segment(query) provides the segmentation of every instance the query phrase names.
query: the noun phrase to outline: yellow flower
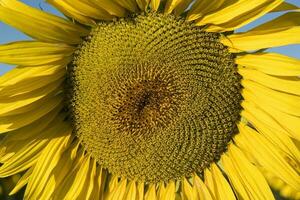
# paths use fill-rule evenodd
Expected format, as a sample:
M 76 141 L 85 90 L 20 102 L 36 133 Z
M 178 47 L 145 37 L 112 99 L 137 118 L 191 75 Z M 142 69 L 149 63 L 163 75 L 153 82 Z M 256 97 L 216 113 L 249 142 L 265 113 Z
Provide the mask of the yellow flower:
M 155 199 L 228 200 L 232 199 L 267 200 L 274 199 L 269 185 L 280 191 L 285 197 L 300 199 L 300 155 L 299 151 L 300 127 L 300 60 L 275 53 L 269 53 L 262 51 L 271 47 L 300 43 L 300 13 L 298 8 L 281 0 L 69 0 L 47 0 L 69 18 L 64 19 L 30 7 L 16 0 L 0 0 L 0 20 L 31 36 L 34 41 L 23 41 L 0 45 L 0 62 L 19 65 L 0 78 L 0 133 L 5 136 L 0 145 L 0 177 L 6 177 L 25 172 L 10 194 L 14 194 L 26 185 L 24 199 L 32 200 L 57 199 L 109 199 L 114 200 Z M 244 33 L 233 33 L 239 28 L 266 14 L 278 11 L 288 11 L 281 16 Z

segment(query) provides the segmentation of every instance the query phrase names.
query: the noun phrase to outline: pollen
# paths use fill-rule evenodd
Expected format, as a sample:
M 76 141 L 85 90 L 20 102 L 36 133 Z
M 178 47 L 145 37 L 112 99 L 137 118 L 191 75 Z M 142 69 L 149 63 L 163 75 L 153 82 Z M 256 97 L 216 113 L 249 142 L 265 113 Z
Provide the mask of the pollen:
M 234 63 L 234 58 L 227 48 L 220 43 L 220 34 L 207 32 L 202 27 L 198 27 L 191 23 L 171 15 L 148 13 L 133 16 L 111 22 L 99 23 L 77 50 L 73 64 L 68 67 L 67 83 L 68 104 L 75 133 L 87 153 L 97 160 L 99 164 L 114 174 L 131 179 L 149 182 L 158 182 L 179 179 L 184 176 L 188 177 L 195 172 L 200 173 L 212 163 L 218 161 L 233 136 L 237 131 L 236 122 L 240 120 L 241 80 Z

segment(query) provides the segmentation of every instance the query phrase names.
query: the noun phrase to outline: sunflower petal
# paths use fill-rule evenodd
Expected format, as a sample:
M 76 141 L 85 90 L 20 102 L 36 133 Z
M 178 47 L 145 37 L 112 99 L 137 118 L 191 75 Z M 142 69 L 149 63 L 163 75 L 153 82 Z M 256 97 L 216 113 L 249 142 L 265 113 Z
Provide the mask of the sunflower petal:
M 263 86 L 252 81 L 247 80 L 243 80 L 242 83 L 245 89 L 245 91 L 249 91 L 254 95 L 257 100 L 257 102 L 265 102 L 274 108 L 282 112 L 283 112 L 300 117 L 300 106 L 299 104 L 300 100 L 300 96 L 293 95 L 286 93 L 276 91 Z
M 263 72 L 267 74 L 281 76 L 299 76 L 300 74 L 300 60 L 298 59 L 279 54 L 275 53 L 251 53 L 253 54 L 248 54 L 240 56 L 238 56 L 235 60 L 236 64 L 238 64 L 250 69 L 255 69 L 259 71 Z
M 137 191 L 136 182 L 134 181 L 130 181 L 130 183 L 128 185 L 128 190 L 125 196 L 127 196 L 123 199 L 126 200 L 134 200 L 132 199 L 136 200 L 137 198 L 136 199 L 137 195 Z
M 31 77 L 27 75 L 27 74 L 25 75 L 29 77 L 27 78 L 22 79 L 22 76 L 18 77 L 19 78 L 14 80 L 18 82 L 11 84 L 12 81 L 8 81 L 6 86 L 0 87 L 0 102 L 5 103 L 6 103 L 10 100 L 14 100 L 21 99 L 30 93 L 32 94 L 37 90 L 50 85 L 51 84 L 60 83 L 66 72 L 67 71 L 59 66 L 56 68 L 48 69 L 44 71 L 36 71 Z
M 194 191 L 193 188 L 187 180 L 186 178 L 183 178 L 182 182 L 181 180 L 182 186 L 182 191 L 183 195 L 182 199 L 184 200 L 187 199 L 191 200 L 195 200 L 199 199 L 198 197 L 198 193 L 195 189 Z
M 170 181 L 167 185 L 166 188 L 167 189 L 163 192 L 161 200 L 175 200 L 175 195 L 176 191 L 175 187 L 175 183 L 174 181 Z
M 82 162 L 78 171 L 76 174 L 75 178 L 67 192 L 66 197 L 65 195 L 64 199 L 77 199 L 82 191 L 84 187 L 85 182 L 88 176 L 89 169 L 90 163 L 90 157 L 86 156 L 85 157 Z
M 194 179 L 193 190 L 197 190 L 198 194 L 200 200 L 212 200 L 214 199 L 209 190 L 207 187 L 199 177 L 195 174 L 193 175 Z
M 126 15 L 126 9 L 118 4 L 114 1 L 110 0 L 91 0 L 92 3 L 99 7 L 103 9 L 111 15 L 121 17 L 125 17 Z
M 124 179 L 122 180 L 121 180 L 111 192 L 109 195 L 108 200 L 119 200 L 124 198 L 126 190 L 127 182 L 127 181 L 128 180 Z
M 223 44 L 230 47 L 230 52 L 235 52 L 255 50 L 267 48 L 292 44 L 296 44 L 300 43 L 300 12 L 289 12 L 271 21 L 261 25 L 245 33 L 238 33 L 224 37 L 220 40 Z
M 235 18 L 242 17 L 245 13 L 249 13 L 254 11 L 262 6 L 266 7 L 274 2 L 278 2 L 276 6 L 276 3 L 275 6 L 270 9 L 272 9 L 277 6 L 283 1 L 281 0 L 277 0 L 270 2 L 270 0 L 240 0 L 242 1 L 237 1 L 220 10 L 208 15 L 204 16 L 201 20 L 197 22 L 197 25 L 214 24 L 216 24 L 214 25 L 226 23 L 235 19 Z
M 72 144 L 72 145 L 68 150 L 63 153 L 58 162 L 56 166 L 51 173 L 45 187 L 44 188 L 40 196 L 40 199 L 46 200 L 50 200 L 53 194 L 60 186 L 64 179 L 70 172 L 74 166 L 76 162 L 76 156 L 72 157 L 72 154 L 75 150 L 75 155 L 77 154 L 77 150 L 80 142 L 76 142 Z
M 70 127 L 66 124 L 62 122 L 57 125 L 60 130 L 56 133 L 57 137 L 50 140 L 49 144 L 45 147 L 40 156 L 33 170 L 32 174 L 30 178 L 24 195 L 25 199 L 38 199 L 50 176 L 53 169 L 55 168 L 63 153 L 69 145 L 69 144 L 72 139 Z
M 210 191 L 215 191 L 214 194 L 217 200 L 234 200 L 236 199 L 232 190 L 229 184 L 219 169 L 217 165 L 213 163 L 211 166 L 211 178 L 212 176 L 211 184 L 212 182 L 210 189 L 212 190 Z M 207 171 L 208 173 L 208 170 Z
M 275 8 L 284 1 L 282 0 L 274 0 L 270 2 L 271 1 L 267 0 L 261 4 L 256 5 L 258 6 L 252 5 L 256 7 L 252 7 L 254 8 L 249 7 L 249 10 L 244 12 L 230 20 L 226 22 L 219 24 L 216 22 L 212 24 L 217 24 L 215 25 L 211 25 L 206 28 L 207 31 L 212 32 L 222 32 L 235 30 L 254 21 L 255 20 L 269 12 Z M 197 22 L 197 25 L 203 25 L 201 19 L 200 22 Z
M 228 149 L 228 155 L 222 155 L 221 160 L 227 174 L 230 180 L 238 194 L 242 199 L 255 199 L 259 200 L 268 199 L 274 199 L 273 195 L 265 179 L 259 170 L 255 166 L 251 164 L 239 148 L 231 144 Z
M 255 100 L 254 102 L 248 99 L 242 102 L 242 107 L 247 111 L 253 111 L 255 114 L 256 119 L 260 121 L 262 123 L 266 124 L 270 127 L 281 133 L 297 139 L 300 141 L 300 136 L 296 134 L 291 133 L 287 130 L 277 121 L 269 114 L 272 114 L 267 112 L 262 108 L 258 107 L 255 103 Z
M 13 195 L 20 191 L 28 182 L 30 176 L 31 176 L 33 169 L 34 168 L 29 168 L 31 169 L 27 170 L 25 174 L 23 175 L 22 176 L 19 180 L 17 184 L 15 186 L 12 191 L 10 191 L 9 195 Z
M 225 0 L 197 0 L 193 5 L 189 11 L 188 10 L 187 20 L 191 21 L 194 20 L 198 19 L 218 9 L 224 4 L 224 5 L 228 3 L 230 4 L 230 2 L 225 2 Z
M 54 97 L 53 97 L 45 102 L 42 107 L 41 109 L 30 111 L 29 112 L 17 115 L 2 117 L 0 117 L 0 133 L 4 133 L 10 131 L 12 131 L 23 127 L 30 124 L 44 116 L 48 113 L 58 107 L 62 106 L 60 105 L 63 100 L 63 96 L 62 95 L 58 95 Z
M 16 143 L 17 141 L 24 140 L 35 137 L 41 133 L 50 123 L 58 117 L 58 113 L 60 112 L 60 108 L 58 107 L 39 119 L 35 121 L 27 126 L 21 128 L 10 132 L 6 135 L 5 140 L 9 142 Z M 4 143 L 3 146 L 5 146 Z
M 91 199 L 104 199 L 104 193 L 105 181 L 107 177 L 107 174 L 105 170 L 98 166 L 96 170 L 96 175 L 95 180 L 96 186 L 94 187 L 94 191 L 93 191 Z
M 300 158 L 300 152 L 295 145 L 291 139 L 285 134 L 259 120 L 260 119 L 255 117 L 263 112 L 256 109 L 249 109 L 246 106 L 246 110 L 242 111 L 241 115 L 245 118 L 256 128 L 258 132 L 268 139 L 273 145 L 277 146 L 280 151 L 286 156 L 293 160 L 295 162 L 299 162 Z
M 139 7 L 142 11 L 146 11 L 147 8 L 149 4 L 150 0 L 136 0 L 137 3 Z
M 144 182 L 142 181 L 143 182 L 139 182 L 137 186 L 138 194 L 138 198 L 136 199 L 140 200 L 144 200 Z
M 114 1 L 123 7 L 132 12 L 137 12 L 138 10 L 138 6 L 135 0 L 114 0 Z
M 79 199 L 84 199 L 88 200 L 91 199 L 91 196 L 94 188 L 96 184 L 95 182 L 96 170 L 97 166 L 96 160 L 92 159 L 91 158 L 89 170 L 86 175 L 86 178 L 83 184 L 84 185 L 82 189 L 81 190 L 80 195 L 76 198 Z
M 46 139 L 41 141 L 37 140 L 32 141 L 31 140 L 29 144 L 24 144 L 24 147 L 22 148 L 17 152 L 1 166 L 0 171 L 0 176 L 1 178 L 11 176 L 18 173 L 23 171 L 29 168 L 35 164 L 41 152 L 48 142 Z
M 186 0 L 182 1 L 179 1 L 181 2 L 177 5 L 178 6 L 174 8 L 174 14 L 178 16 L 180 15 L 187 10 L 193 1 L 194 0 Z
M 150 185 L 147 192 L 146 192 L 145 196 L 145 200 L 155 200 L 159 199 L 157 197 L 156 190 L 155 186 L 157 185 L 154 184 L 150 184 Z
M 268 102 L 262 101 L 258 101 L 254 94 L 252 92 L 245 90 L 243 90 L 242 94 L 245 99 L 246 100 L 252 102 L 257 105 L 274 119 L 280 124 L 279 125 L 287 131 L 290 136 L 294 138 L 299 140 L 300 136 L 300 118 L 296 116 L 290 115 L 288 114 L 275 109 L 268 104 Z
M 291 94 L 300 95 L 300 79 L 296 78 L 295 79 L 295 80 L 288 79 L 272 76 L 265 74 L 256 70 L 248 69 L 240 67 L 239 66 L 238 71 L 243 77 L 243 79 L 250 80 L 263 85 L 272 89 L 281 91 L 286 92 Z
M 90 1 L 84 0 L 78 1 L 80 0 L 66 0 L 62 1 L 56 0 L 47 0 L 50 4 L 54 5 L 59 8 L 62 12 L 71 17 L 85 24 L 90 25 L 96 25 L 96 21 L 92 21 L 95 19 L 102 20 L 112 20 L 113 16 L 103 9 Z
M 160 5 L 161 1 L 162 0 L 151 0 L 150 4 L 151 8 L 153 11 L 157 11 Z
M 294 5 L 287 2 L 282 2 L 281 4 L 271 11 L 272 12 L 279 12 L 284 11 L 295 10 L 299 10 L 300 8 Z
M 34 91 L 34 93 L 25 94 L 20 97 L 19 96 L 7 99 L 7 102 L 1 102 L 1 99 L 0 102 L 0 116 L 6 116 L 19 114 L 24 113 L 37 108 L 39 105 L 39 101 L 45 101 L 45 98 L 49 98 L 47 97 L 52 96 L 56 93 L 61 89 L 61 84 L 64 80 L 60 80 L 46 86 L 40 89 Z
M 84 36 L 88 34 L 88 30 L 81 27 L 56 16 L 47 13 L 31 7 L 18 1 L 14 0 L 1 0 L 0 5 L 0 20 L 20 30 L 30 36 L 41 41 L 50 42 L 59 42 L 73 44 L 77 44 L 81 42 L 81 36 Z
M 77 5 L 77 1 L 75 4 L 69 4 L 65 1 L 57 0 L 47 0 L 48 3 L 52 5 L 67 16 L 73 19 L 74 19 L 82 24 L 84 24 L 90 26 L 95 26 L 96 24 L 96 22 L 91 18 L 87 16 L 85 16 L 81 10 L 76 10 L 78 9 L 74 8 L 74 5 Z
M 41 42 L 31 41 L 19 41 L 21 42 L 16 42 L 0 45 L 0 62 L 9 64 L 24 65 L 30 65 L 34 66 L 47 64 L 59 62 L 65 63 L 69 62 L 71 58 L 70 58 L 76 48 L 63 44 L 54 44 Z
M 173 13 L 172 12 L 173 10 L 184 1 L 186 0 L 167 0 L 165 7 L 165 11 L 163 11 L 167 14 Z
M 288 164 L 282 155 L 278 152 L 277 148 L 260 134 L 254 130 L 244 125 L 239 126 L 240 133 L 234 139 L 238 146 L 239 146 L 252 154 L 262 167 L 271 172 L 275 174 L 295 189 L 300 191 L 300 178 L 296 171 Z

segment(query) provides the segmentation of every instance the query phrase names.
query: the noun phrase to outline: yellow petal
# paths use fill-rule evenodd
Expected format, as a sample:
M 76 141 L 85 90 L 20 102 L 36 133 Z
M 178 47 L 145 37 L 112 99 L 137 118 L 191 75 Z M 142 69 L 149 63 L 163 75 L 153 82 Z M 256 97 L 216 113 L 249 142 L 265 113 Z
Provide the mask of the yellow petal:
M 1 0 L 0 5 L 0 20 L 20 30 L 30 36 L 41 41 L 50 42 L 59 42 L 73 44 L 77 44 L 81 42 L 81 36 L 84 36 L 88 34 L 88 31 L 80 26 L 71 23 L 63 19 L 58 17 L 28 6 L 27 5 L 15 0 Z
M 255 50 L 267 48 L 272 47 L 281 46 L 300 43 L 300 12 L 289 12 L 271 21 L 261 25 L 245 33 L 238 33 L 224 37 L 220 40 L 223 44 L 230 47 L 230 52 L 235 52 Z
M 54 192 L 60 188 L 63 181 L 70 173 L 75 165 L 76 161 L 75 157 L 72 158 L 71 153 L 75 150 L 77 154 L 78 143 L 75 142 L 67 150 L 63 153 L 55 167 L 51 173 L 51 174 L 40 196 L 40 199 L 46 200 L 50 200 Z
M 234 139 L 237 144 L 243 149 L 244 149 L 252 154 L 262 167 L 271 172 L 275 174 L 288 184 L 295 189 L 299 191 L 300 189 L 300 178 L 297 172 L 288 164 L 284 158 L 278 151 L 276 147 L 260 134 L 254 130 L 246 126 L 240 125 L 239 127 L 240 133 Z
M 57 137 L 51 139 L 49 143 L 45 148 L 39 158 L 34 168 L 30 179 L 27 186 L 24 196 L 25 199 L 35 199 L 39 197 L 43 189 L 46 184 L 51 172 L 56 166 L 62 154 L 68 146 L 71 139 L 71 131 L 69 126 L 61 123 L 60 131 L 57 133 Z
M 248 11 L 246 11 L 242 13 L 237 13 L 238 15 L 231 19 L 225 22 L 219 23 L 220 20 L 212 23 L 216 25 L 211 25 L 206 28 L 207 31 L 214 32 L 222 32 L 235 30 L 254 21 L 272 10 L 277 7 L 277 6 L 283 2 L 283 0 L 274 0 L 270 1 L 268 0 L 264 0 L 266 1 L 261 1 L 260 4 L 254 5 L 256 4 L 250 5 L 249 3 Z M 197 24 L 198 25 L 202 25 L 203 21 L 200 20 Z
M 66 63 L 70 61 L 75 48 L 64 44 L 54 44 L 41 42 L 31 41 L 19 41 L 21 42 L 16 42 L 0 45 L 0 61 L 4 63 L 10 64 L 23 65 L 30 65 L 34 66 L 47 64 L 60 62 L 62 63 Z
M 206 169 L 204 172 L 204 181 L 206 182 L 204 182 L 207 187 L 212 195 L 214 199 L 219 200 L 218 197 L 217 192 L 218 192 L 214 182 L 214 178 L 213 178 L 211 173 L 209 169 Z
M 236 199 L 234 194 L 229 184 L 225 178 L 224 177 L 222 173 L 219 169 L 218 166 L 214 163 L 212 163 L 211 166 L 211 172 L 213 180 L 213 188 L 210 189 L 213 190 L 214 190 L 216 198 L 220 200 L 234 200 Z
M 183 198 L 182 198 L 183 200 L 187 199 L 192 200 L 197 200 L 198 198 L 198 194 L 197 190 L 193 190 L 193 188 L 187 180 L 186 178 L 183 178 L 182 183 L 182 188 Z
M 163 192 L 161 200 L 175 200 L 175 191 L 176 193 L 175 187 L 175 183 L 173 180 L 169 182 L 166 187 L 166 190 Z
M 235 2 L 220 10 L 211 14 L 207 15 L 197 23 L 198 25 L 213 24 L 222 24 L 234 19 L 237 17 L 243 16 L 246 13 L 253 11 L 263 5 L 267 6 L 266 3 L 267 1 L 270 5 L 270 0 L 241 0 Z
M 23 175 L 22 176 L 19 180 L 17 184 L 15 186 L 12 191 L 10 191 L 9 195 L 14 195 L 22 189 L 20 188 L 23 188 L 28 182 L 30 175 L 31 177 L 32 171 L 34 169 L 30 168 L 31 169 L 27 170 L 25 174 Z
M 299 7 L 296 6 L 287 2 L 282 2 L 281 4 L 271 11 L 272 12 L 288 11 L 289 10 L 299 10 Z
M 214 199 L 207 187 L 199 177 L 195 174 L 193 175 L 194 179 L 193 190 L 197 190 L 198 194 L 200 200 L 212 200 Z
M 90 25 L 96 25 L 96 23 L 93 19 L 104 20 L 112 20 L 113 16 L 103 9 L 95 4 L 89 1 L 85 0 L 66 0 L 62 1 L 58 0 L 47 0 L 50 4 L 54 5 L 67 15 L 85 24 Z
M 299 199 L 299 196 L 300 192 L 294 189 L 288 185 L 274 174 L 264 169 L 263 168 L 263 172 L 267 179 L 269 183 L 274 189 L 274 190 L 279 191 L 281 196 L 286 198 L 289 199 Z
M 74 179 L 73 183 L 69 189 L 64 199 L 78 199 L 81 192 L 86 192 L 88 191 L 83 191 L 85 184 L 86 180 L 89 175 L 90 161 L 91 158 L 90 157 L 86 155 Z
M 270 199 L 274 199 L 273 195 L 265 179 L 259 170 L 251 163 L 248 160 L 242 152 L 242 151 L 232 144 L 228 147 L 228 156 L 224 154 L 221 158 L 222 159 L 222 163 L 229 178 L 235 189 L 242 199 L 255 199 L 259 200 Z
M 280 111 L 276 109 L 275 109 L 268 104 L 268 102 L 262 101 L 258 101 L 252 93 L 246 90 L 243 90 L 242 94 L 245 99 L 252 102 L 258 106 L 267 113 L 276 121 L 280 124 L 280 126 L 286 130 L 292 138 L 299 139 L 300 137 L 300 118 L 296 116 L 290 115 L 286 113 Z
M 242 111 L 241 116 L 242 116 L 248 120 L 257 130 L 260 133 L 270 141 L 273 145 L 277 146 L 278 150 L 287 157 L 294 160 L 294 162 L 299 162 L 300 158 L 300 152 L 295 145 L 291 139 L 284 133 L 270 126 L 255 116 L 260 115 L 262 111 L 260 111 L 257 109 L 249 109 Z
M 58 107 L 63 106 L 61 105 L 60 105 L 63 100 L 64 99 L 62 95 L 59 95 L 47 100 L 40 109 L 27 112 L 22 114 L 10 116 L 2 117 L 0 117 L 0 133 L 4 133 L 6 132 L 15 130 L 23 127 L 30 124 L 44 116 L 51 111 Z
M 228 3 L 230 6 L 230 2 L 224 2 L 226 1 L 224 0 L 197 0 L 193 5 L 189 11 L 188 10 L 187 20 L 189 20 L 189 21 L 198 19 L 220 8 L 223 4 L 227 4 Z
M 144 200 L 144 182 L 142 181 L 143 182 L 139 182 L 137 187 L 138 193 L 138 198 L 136 199 L 140 200 Z
M 173 13 L 172 12 L 178 5 L 184 1 L 186 0 L 167 0 L 165 7 L 165 11 L 163 11 L 167 14 Z
M 162 199 L 164 194 L 166 190 L 165 184 L 166 183 L 162 182 L 158 184 L 158 194 L 157 195 L 158 199 Z
M 156 190 L 155 186 L 157 185 L 154 184 L 150 184 L 148 190 L 145 195 L 145 200 L 157 200 Z
M 2 178 L 14 175 L 15 174 L 19 173 L 29 168 L 35 164 L 37 160 L 38 157 L 45 146 L 47 145 L 48 141 L 46 140 L 38 141 L 40 140 L 34 140 L 27 144 L 17 152 L 9 159 L 5 161 L 3 165 L 0 168 L 0 177 Z
M 126 190 L 127 185 L 127 181 L 128 180 L 124 179 L 122 180 L 118 183 L 118 184 L 111 192 L 108 198 L 106 199 L 111 200 L 122 200 L 124 198 Z
M 132 12 L 137 12 L 138 10 L 138 6 L 135 0 L 114 0 L 114 1 L 123 7 Z
M 281 76 L 299 76 L 300 74 L 300 60 L 298 59 L 279 54 L 275 53 L 251 53 L 253 54 L 248 54 L 240 56 L 238 56 L 235 60 L 236 64 L 238 64 L 250 69 L 255 69 L 259 71 L 263 72 L 267 74 Z
M 294 115 L 299 117 L 300 115 L 300 106 L 299 104 L 300 100 L 300 96 L 292 95 L 287 93 L 279 92 L 263 86 L 252 81 L 246 80 L 242 80 L 242 85 L 244 86 L 245 90 L 244 92 L 250 91 L 252 96 L 257 99 L 257 102 L 265 102 L 274 108 L 282 112 L 284 112 L 288 114 Z
M 272 128 L 281 133 L 297 139 L 300 141 L 300 136 L 296 134 L 291 133 L 287 130 L 277 121 L 272 117 L 271 113 L 266 112 L 264 108 L 263 107 L 259 107 L 256 103 L 255 105 L 255 100 L 254 103 L 251 99 L 242 102 L 242 107 L 247 111 L 251 111 L 256 114 L 255 115 L 256 119 Z
M 40 134 L 51 122 L 58 117 L 58 113 L 60 112 L 60 108 L 58 107 L 39 119 L 35 121 L 27 126 L 21 128 L 10 132 L 5 136 L 6 141 L 15 143 L 17 141 L 21 140 L 25 140 L 32 137 L 33 138 Z
M 151 8 L 153 11 L 157 11 L 159 7 L 161 2 L 160 1 L 162 0 L 151 0 L 150 4 Z
M 59 66 L 57 67 L 48 69 L 44 71 L 35 71 L 35 73 L 31 76 L 26 73 L 22 74 L 22 75 L 17 77 L 17 75 L 12 81 L 8 81 L 4 84 L 0 86 L 0 102 L 5 103 L 9 101 L 10 99 L 13 100 L 21 99 L 30 93 L 32 94 L 37 90 L 44 87 L 48 86 L 53 83 L 58 83 L 60 82 L 62 78 L 64 78 L 66 71 L 65 69 Z M 15 82 L 14 85 L 10 83 Z
M 139 7 L 142 11 L 146 11 L 147 8 L 149 4 L 150 0 L 136 0 L 137 3 Z
M 91 159 L 90 163 L 89 170 L 86 175 L 87 176 L 83 184 L 84 185 L 77 199 L 87 200 L 91 199 L 92 194 L 93 190 L 96 185 L 95 180 L 97 164 L 96 161 L 97 160 Z M 80 190 L 78 187 L 77 190 Z
M 73 4 L 69 4 L 65 1 L 55 0 L 47 0 L 47 2 L 56 8 L 60 10 L 59 11 L 63 13 L 67 16 L 73 19 L 74 19 L 82 24 L 84 24 L 90 26 L 96 26 L 96 22 L 91 18 L 89 16 L 85 16 L 81 11 L 74 8 L 74 5 L 78 5 L 77 2 Z
M 78 194 L 79 193 L 74 192 L 74 187 L 81 187 L 82 183 L 75 182 L 75 179 L 79 180 L 79 179 L 83 180 L 82 173 L 83 172 L 87 170 L 87 165 L 89 165 L 89 157 L 85 155 L 83 149 L 77 149 L 77 145 L 75 145 L 75 147 L 71 152 L 71 157 L 76 151 L 76 155 L 77 156 L 73 157 L 71 165 L 72 165 L 68 173 L 63 178 L 62 182 L 56 187 L 54 192 L 53 193 L 53 199 L 58 199 L 56 200 L 65 199 L 66 195 L 69 193 L 70 196 Z M 70 190 L 71 187 L 73 187 L 71 192 Z M 58 170 L 60 169 L 56 169 L 54 170 Z M 78 172 L 80 171 L 81 173 Z
M 137 195 L 137 191 L 136 182 L 134 181 L 130 181 L 130 183 L 128 185 L 128 192 L 126 194 L 126 198 L 123 199 L 128 200 L 134 200 L 132 199 L 136 200 L 137 198 L 136 199 Z
M 179 15 L 180 15 L 189 8 L 189 7 L 193 1 L 194 0 L 183 0 L 185 1 L 180 1 L 180 2 L 177 7 L 174 8 L 174 14 L 178 16 Z
M 96 170 L 96 175 L 95 180 L 96 178 L 95 182 L 96 184 L 94 188 L 94 191 L 93 191 L 91 199 L 103 199 L 104 197 L 104 191 L 105 183 L 107 176 L 107 175 L 106 171 L 102 168 L 98 166 Z
M 248 69 L 240 67 L 239 66 L 238 71 L 243 77 L 243 79 L 250 80 L 263 85 L 272 89 L 281 91 L 286 92 L 291 94 L 300 95 L 300 79 L 296 78 L 294 80 L 278 77 L 268 75 L 256 70 Z
M 6 116 L 19 114 L 27 112 L 36 109 L 38 109 L 38 106 L 40 106 L 39 102 L 41 101 L 43 102 L 48 98 L 52 96 L 56 93 L 61 89 L 61 85 L 63 81 L 64 80 L 59 80 L 44 87 L 34 91 L 34 92 L 19 96 L 10 98 L 7 98 L 7 102 L 4 102 L 0 100 L 0 116 Z
M 118 4 L 114 1 L 110 0 L 90 0 L 91 2 L 108 12 L 109 14 L 120 17 L 125 17 L 126 15 L 126 9 Z

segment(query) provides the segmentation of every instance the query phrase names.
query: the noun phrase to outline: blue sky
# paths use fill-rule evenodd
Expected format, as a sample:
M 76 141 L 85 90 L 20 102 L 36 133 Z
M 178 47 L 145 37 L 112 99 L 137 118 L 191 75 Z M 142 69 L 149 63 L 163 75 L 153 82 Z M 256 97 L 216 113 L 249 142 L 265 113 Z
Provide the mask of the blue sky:
M 6 25 L 1 22 L 0 23 L 0 44 L 2 44 L 14 41 L 21 40 L 30 40 L 30 38 L 18 31 L 13 28 Z M 48 12 L 58 15 L 62 16 L 62 14 L 60 13 L 54 8 L 46 3 L 45 0 L 20 0 L 23 2 L 34 7 L 36 7 L 45 11 Z M 281 47 L 270 49 L 269 51 L 282 53 L 283 54 L 299 58 L 300 60 L 300 44 L 298 45 L 292 45 Z M 238 31 L 245 31 L 264 22 L 274 18 L 282 14 L 283 13 L 275 13 L 273 14 L 269 14 L 242 28 Z M 13 66 L 11 66 L 0 63 L 0 75 L 11 69 L 12 69 Z M 286 1 L 294 4 L 300 7 L 300 0 L 288 0 Z

